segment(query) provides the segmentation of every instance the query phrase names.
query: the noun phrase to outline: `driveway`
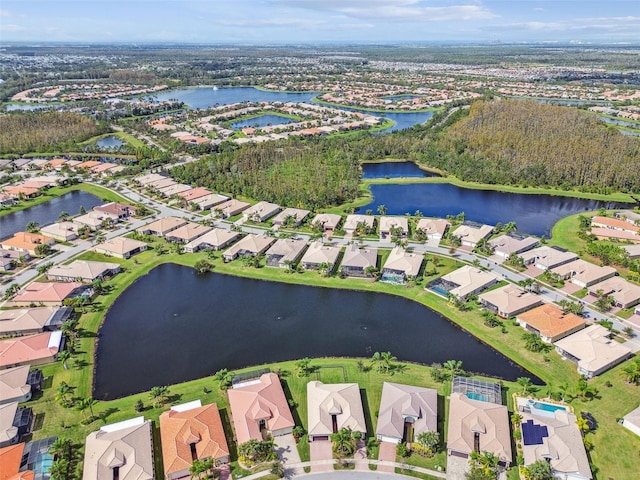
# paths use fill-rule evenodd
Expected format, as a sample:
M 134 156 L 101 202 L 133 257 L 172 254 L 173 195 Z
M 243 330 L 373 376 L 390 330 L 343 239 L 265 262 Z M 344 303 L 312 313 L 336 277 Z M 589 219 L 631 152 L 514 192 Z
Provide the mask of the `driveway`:
M 310 443 L 310 458 L 312 462 L 318 462 L 327 461 L 328 463 L 313 464 L 311 467 L 311 473 L 329 472 L 333 472 L 334 470 L 333 464 L 329 462 L 333 459 L 332 445 L 330 441 L 317 440 Z
M 289 471 L 288 465 L 301 463 L 301 459 L 297 449 L 296 442 L 292 434 L 273 437 L 276 446 L 275 450 L 279 458 L 284 465 L 287 474 L 296 474 L 303 473 L 303 469 Z
M 381 442 L 379 446 L 379 453 L 378 460 L 383 461 L 396 462 L 396 444 L 389 442 Z M 383 472 L 394 473 L 395 472 L 395 468 L 391 466 L 379 465 L 377 471 Z

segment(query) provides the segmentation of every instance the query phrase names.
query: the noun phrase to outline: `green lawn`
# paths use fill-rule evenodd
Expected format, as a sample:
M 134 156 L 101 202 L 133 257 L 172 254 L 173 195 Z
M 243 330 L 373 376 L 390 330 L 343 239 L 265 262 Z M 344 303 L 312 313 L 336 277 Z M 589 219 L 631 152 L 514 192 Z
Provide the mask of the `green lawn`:
M 82 422 L 82 413 L 61 407 L 54 398 L 57 386 L 63 381 L 75 387 L 73 396 L 79 398 L 91 396 L 95 336 L 107 310 L 120 293 L 137 279 L 161 263 L 170 262 L 191 266 L 206 254 L 168 254 L 159 256 L 151 249 L 128 260 L 108 259 L 122 264 L 124 271 L 106 284 L 111 289 L 95 301 L 82 316 L 80 324 L 84 333 L 80 341 L 79 350 L 68 363 L 68 371 L 59 363 L 43 367 L 47 380 L 47 388 L 29 403 L 37 416 L 34 439 L 56 434 L 82 443 L 87 434 L 103 424 L 123 420 L 137 415 L 133 407 L 139 398 L 146 406 L 145 417 L 155 420 L 167 406 L 154 407 L 147 392 L 107 402 L 100 401 L 93 409 L 99 419 L 86 426 Z M 486 328 L 476 305 L 470 312 L 459 312 L 444 299 L 423 289 L 423 285 L 407 287 L 368 281 L 323 277 L 316 272 L 288 273 L 280 269 L 244 267 L 239 260 L 224 264 L 219 257 L 213 261 L 216 272 L 269 280 L 337 288 L 346 288 L 400 295 L 433 308 L 546 381 L 557 391 L 560 384 L 567 382 L 572 390 L 579 379 L 574 365 L 561 359 L 555 352 L 547 353 L 545 362 L 543 355 L 524 350 L 521 328 L 505 321 L 506 334 L 499 328 Z M 638 387 L 626 384 L 621 374 L 622 365 L 590 382 L 599 389 L 599 397 L 588 402 L 570 399 L 576 411 L 587 410 L 599 421 L 598 431 L 590 435 L 595 446 L 591 456 L 598 469 L 596 479 L 632 478 L 638 461 L 636 452 L 640 449 L 640 440 L 617 424 L 616 420 L 637 406 L 640 395 Z M 382 384 L 385 380 L 436 388 L 440 395 L 442 405 L 440 423 L 443 443 L 446 432 L 446 397 L 449 392 L 449 383 L 436 383 L 431 377 L 429 367 L 411 364 L 403 371 L 391 376 L 369 369 L 360 369 L 356 359 L 313 359 L 311 364 L 319 368 L 309 377 L 298 377 L 294 361 L 267 365 L 282 376 L 286 392 L 295 403 L 294 418 L 306 428 L 306 382 L 316 378 L 328 382 L 357 382 L 362 390 L 369 432 L 375 431 Z M 204 403 L 216 402 L 228 416 L 228 405 L 226 397 L 212 376 L 170 387 L 170 404 L 199 399 Z M 440 275 L 456 267 L 454 259 L 441 259 L 438 268 Z M 521 387 L 514 383 L 504 382 L 504 388 L 510 393 L 521 391 Z M 99 260 L 107 257 L 88 251 L 79 258 Z M 302 442 L 300 450 L 303 460 L 308 459 L 308 445 Z M 365 368 L 371 365 L 369 359 L 361 359 Z M 420 463 L 424 460 L 416 457 L 407 461 Z M 540 389 L 537 394 L 545 397 L 547 389 Z M 472 365 L 462 365 L 472 370 Z

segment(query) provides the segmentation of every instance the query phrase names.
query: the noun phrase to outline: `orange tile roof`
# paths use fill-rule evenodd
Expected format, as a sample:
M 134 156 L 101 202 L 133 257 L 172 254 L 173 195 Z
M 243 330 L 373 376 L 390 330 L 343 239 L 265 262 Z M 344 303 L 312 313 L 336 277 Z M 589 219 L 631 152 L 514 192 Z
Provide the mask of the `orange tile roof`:
M 518 315 L 518 318 L 540 331 L 541 335 L 548 338 L 553 338 L 566 332 L 585 324 L 584 319 L 572 313 L 564 314 L 561 309 L 551 304 L 545 304 L 538 307 Z
M 61 158 L 57 158 L 53 159 L 46 164 L 49 167 L 54 168 L 58 166 L 62 165 L 67 162 L 67 159 Z
M 13 298 L 13 302 L 61 302 L 70 295 L 77 289 L 84 285 L 78 282 L 33 282 L 27 286 L 24 290 Z
M 47 244 L 55 242 L 53 238 L 38 234 L 26 232 L 16 232 L 12 237 L 2 241 L 3 248 L 12 248 L 33 251 L 40 244 Z
M 210 457 L 217 459 L 228 457 L 229 452 L 218 407 L 214 403 L 207 405 L 183 411 L 170 410 L 161 414 L 159 418 L 164 470 L 167 477 L 172 473 L 188 470 L 192 463 L 190 444 L 195 443 L 197 458 L 202 459 Z
M 192 189 L 176 194 L 188 201 L 194 200 L 213 193 L 207 189 L 203 187 L 196 187 Z
M 44 359 L 55 356 L 59 350 L 59 345 L 48 347 L 53 335 L 58 336 L 61 334 L 55 332 L 46 332 L 44 333 L 0 341 L 0 368 L 7 367 L 13 365 L 21 365 L 32 361 Z
M 19 185 L 13 186 L 8 186 L 4 188 L 5 192 L 12 195 L 17 196 L 20 194 L 28 195 L 33 195 L 39 192 L 38 188 L 26 187 Z
M 596 216 L 592 218 L 592 224 L 597 225 L 603 225 L 607 227 L 620 229 L 635 232 L 640 232 L 640 227 L 634 225 L 626 221 L 614 218 L 606 217 Z
M 0 480 L 6 480 L 13 479 L 18 473 L 21 463 L 22 456 L 25 444 L 23 443 L 5 447 L 0 449 L 0 464 L 3 468 L 0 468 Z
M 89 169 L 96 166 L 100 165 L 101 162 L 97 161 L 86 161 L 76 165 L 76 169 Z

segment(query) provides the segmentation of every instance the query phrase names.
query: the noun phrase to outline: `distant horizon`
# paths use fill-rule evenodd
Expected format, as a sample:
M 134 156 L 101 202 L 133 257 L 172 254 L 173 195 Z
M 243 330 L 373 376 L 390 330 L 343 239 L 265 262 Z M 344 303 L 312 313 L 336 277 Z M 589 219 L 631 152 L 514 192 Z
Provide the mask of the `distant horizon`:
M 147 0 L 16 0 L 3 0 L 0 9 L 0 37 L 2 44 L 53 42 L 71 43 L 140 44 L 246 45 L 371 44 L 377 45 L 426 43 L 447 44 L 469 43 L 490 44 L 535 44 L 542 43 L 581 44 L 640 44 L 640 5 L 637 0 L 481 0 Z

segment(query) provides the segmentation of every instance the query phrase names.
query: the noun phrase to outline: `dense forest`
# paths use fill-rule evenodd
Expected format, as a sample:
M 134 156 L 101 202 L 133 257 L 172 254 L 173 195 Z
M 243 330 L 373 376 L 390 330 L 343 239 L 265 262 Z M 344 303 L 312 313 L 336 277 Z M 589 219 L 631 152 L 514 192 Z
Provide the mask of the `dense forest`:
M 413 149 L 412 157 L 433 167 L 439 168 L 465 180 L 497 184 L 522 184 L 532 186 L 552 186 L 605 192 L 609 189 L 631 192 L 640 190 L 640 142 L 638 138 L 622 135 L 614 128 L 606 126 L 591 114 L 574 108 L 542 104 L 534 101 L 494 100 L 476 102 L 471 106 L 469 115 L 448 128 L 444 134 L 422 144 L 419 150 Z
M 22 154 L 30 152 L 45 152 L 57 148 L 61 148 L 65 146 L 72 146 L 76 142 L 81 142 L 91 137 L 108 131 L 107 127 L 101 127 L 93 120 L 75 113 L 45 112 L 29 112 L 25 113 L 15 113 L 0 115 L 0 154 Z
M 357 156 L 347 151 L 337 151 L 333 142 L 315 142 L 307 143 L 292 140 L 286 143 L 267 142 L 262 144 L 247 144 L 236 150 L 213 155 L 197 162 L 175 167 L 170 172 L 179 181 L 206 186 L 220 192 L 251 197 L 290 206 L 307 207 L 313 209 L 324 206 L 340 204 L 354 198 L 358 190 L 359 176 L 359 168 Z

